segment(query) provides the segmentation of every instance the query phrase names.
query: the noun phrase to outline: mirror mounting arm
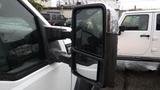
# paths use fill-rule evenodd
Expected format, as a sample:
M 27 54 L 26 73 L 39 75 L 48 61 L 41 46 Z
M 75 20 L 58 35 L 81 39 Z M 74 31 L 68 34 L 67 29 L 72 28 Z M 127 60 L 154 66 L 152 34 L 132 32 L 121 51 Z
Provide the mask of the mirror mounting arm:
M 71 65 L 71 55 L 65 54 L 61 54 L 59 58 L 60 61 L 61 59 L 61 62 L 68 64 L 70 67 Z
M 51 50 L 49 54 L 49 59 L 51 60 L 48 60 L 52 62 L 47 62 L 51 64 L 53 63 L 52 60 L 55 62 L 62 62 L 68 64 L 70 67 L 71 65 L 71 55 L 67 54 L 67 53 L 60 50 L 54 49 L 56 50 Z
M 63 39 L 70 38 L 71 38 L 72 35 L 71 32 L 67 31 L 64 29 L 48 28 L 44 29 L 46 30 L 46 35 L 49 42 L 50 42 Z

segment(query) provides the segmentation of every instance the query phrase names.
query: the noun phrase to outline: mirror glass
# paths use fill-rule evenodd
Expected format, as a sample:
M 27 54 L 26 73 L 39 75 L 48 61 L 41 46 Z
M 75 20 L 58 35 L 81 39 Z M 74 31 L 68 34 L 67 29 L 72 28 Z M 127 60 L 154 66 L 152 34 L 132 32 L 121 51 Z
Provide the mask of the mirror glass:
M 88 57 L 80 54 L 77 54 L 76 57 L 76 68 L 78 73 L 83 76 L 92 80 L 97 80 L 98 65 L 98 60 L 97 62 L 95 58 Z
M 98 61 L 97 58 L 102 58 L 103 56 L 103 21 L 103 12 L 101 8 L 91 8 L 87 9 L 83 9 L 77 10 L 75 19 L 76 17 L 75 27 L 76 25 L 75 32 L 75 41 L 74 45 L 77 50 L 82 52 L 86 54 L 77 54 L 75 55 L 76 65 L 77 72 L 81 75 L 88 78 L 93 80 L 97 80 L 98 65 Z M 89 55 L 86 55 L 87 54 Z
M 102 22 L 103 24 L 102 9 L 100 8 L 97 8 L 93 9 L 84 9 L 77 11 L 76 20 L 76 35 L 75 48 L 76 48 L 87 53 L 95 55 L 101 57 L 103 56 L 103 48 L 102 50 L 103 44 L 103 38 L 102 40 L 103 34 L 103 26 Z

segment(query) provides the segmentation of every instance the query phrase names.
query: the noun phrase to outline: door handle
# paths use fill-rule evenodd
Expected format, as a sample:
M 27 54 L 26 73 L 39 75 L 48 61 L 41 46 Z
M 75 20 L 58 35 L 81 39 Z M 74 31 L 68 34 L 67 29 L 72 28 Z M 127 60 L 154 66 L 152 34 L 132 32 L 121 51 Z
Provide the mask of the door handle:
M 150 37 L 150 35 L 140 35 L 140 37 Z

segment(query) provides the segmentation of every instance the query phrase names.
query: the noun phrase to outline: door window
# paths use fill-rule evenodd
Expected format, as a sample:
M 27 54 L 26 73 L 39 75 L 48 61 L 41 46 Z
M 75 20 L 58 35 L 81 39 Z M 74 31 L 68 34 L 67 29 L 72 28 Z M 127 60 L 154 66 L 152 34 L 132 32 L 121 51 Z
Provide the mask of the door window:
M 40 35 L 39 31 L 38 31 L 35 23 L 34 16 L 28 11 L 16 0 L 1 0 L 0 3 L 0 28 L 0 79 L 3 80 L 15 80 L 20 78 L 30 73 L 38 67 L 37 65 L 43 65 L 41 64 L 42 62 L 43 55 L 41 52 L 42 48 L 41 47 L 42 44 L 40 39 Z M 33 69 L 28 69 L 32 67 Z M 18 75 L 18 76 L 16 75 L 17 73 Z
M 156 30 L 160 30 L 160 14 L 157 15 L 156 26 Z
M 50 15 L 48 14 L 42 13 L 43 17 L 47 20 L 50 20 Z
M 127 29 L 125 30 L 139 30 L 144 31 L 148 29 L 148 25 L 149 17 L 148 15 L 129 15 L 125 17 L 124 21 L 123 21 L 121 26 L 125 26 Z
M 61 15 L 57 15 L 57 20 L 61 20 Z
M 63 15 L 60 15 L 60 19 L 63 20 L 65 19 Z
M 56 20 L 56 15 L 52 15 L 52 20 Z

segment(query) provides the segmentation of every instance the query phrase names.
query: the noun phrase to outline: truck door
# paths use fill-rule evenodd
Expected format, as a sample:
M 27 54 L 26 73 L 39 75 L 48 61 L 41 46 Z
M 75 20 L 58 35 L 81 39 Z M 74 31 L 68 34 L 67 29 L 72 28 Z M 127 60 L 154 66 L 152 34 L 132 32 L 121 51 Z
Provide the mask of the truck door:
M 136 56 L 140 55 L 144 55 L 149 49 L 151 42 L 151 24 L 150 26 L 151 22 L 151 14 L 145 14 L 141 13 L 143 14 L 134 14 L 124 15 L 120 20 L 120 26 L 124 26 L 125 28 L 125 30 L 121 32 L 121 33 L 118 38 L 118 54 L 121 55 Z
M 160 51 L 160 13 L 154 13 L 154 15 L 155 19 L 154 17 L 153 27 L 154 25 L 153 29 L 153 33 L 152 46 L 151 51 L 152 55 L 156 56 L 154 57 L 159 57 Z
M 46 60 L 44 49 L 43 37 L 41 31 L 40 25 L 37 20 L 38 16 L 37 13 L 30 8 L 33 8 L 28 2 L 27 0 L 24 1 L 20 0 L 0 0 L 0 90 L 70 90 L 71 82 L 70 83 L 71 71 L 69 67 L 70 66 L 60 63 L 48 64 Z M 63 43 L 60 43 L 56 46 L 55 44 L 51 45 L 58 49 L 62 49 Z M 59 42 L 54 42 L 57 43 Z

